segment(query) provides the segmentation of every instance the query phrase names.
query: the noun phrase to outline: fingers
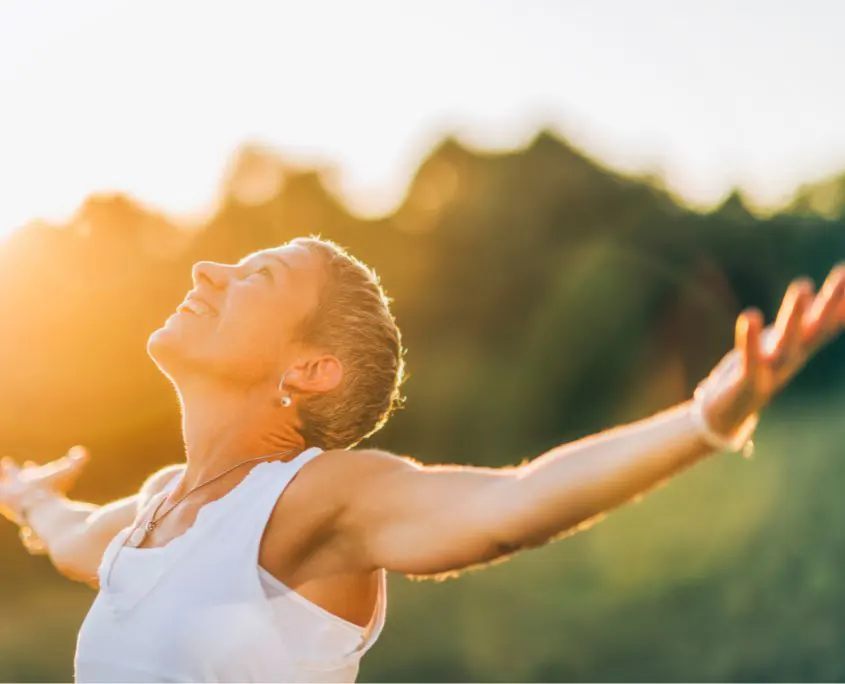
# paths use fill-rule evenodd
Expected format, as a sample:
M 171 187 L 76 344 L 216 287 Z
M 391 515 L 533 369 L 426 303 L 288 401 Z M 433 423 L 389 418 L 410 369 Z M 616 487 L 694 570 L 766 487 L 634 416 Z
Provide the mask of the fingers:
M 724 357 L 708 378 L 708 382 L 730 374 L 742 376 L 731 386 L 740 391 L 736 395 L 746 401 L 751 397 L 759 409 L 799 370 L 819 344 L 826 341 L 845 324 L 845 263 L 831 272 L 818 295 L 815 296 L 812 281 L 806 278 L 797 279 L 788 287 L 774 324 L 764 328 L 764 318 L 759 310 L 747 309 L 737 318 L 735 349 Z
M 64 493 L 74 484 L 87 464 L 88 460 L 88 451 L 82 447 L 72 447 L 65 456 L 43 466 L 38 471 L 38 479 L 45 485 Z
M 81 468 L 89 459 L 89 452 L 83 447 L 78 445 L 71 448 L 66 455 L 56 463 L 64 469 L 68 469 L 72 470 Z
M 845 300 L 845 263 L 832 270 L 807 314 L 805 322 L 805 340 L 807 344 L 813 346 L 823 343 L 842 325 Z
M 67 457 L 74 461 L 87 461 L 90 455 L 87 449 L 83 446 L 79 445 L 75 445 L 67 452 Z
M 14 477 L 27 482 L 39 483 L 43 486 L 56 488 L 60 491 L 64 491 L 74 483 L 83 470 L 89 459 L 88 451 L 84 447 L 76 446 L 69 450 L 67 454 L 55 460 L 43 464 L 39 464 L 32 461 L 25 461 L 22 468 L 11 458 L 0 460 L 0 477 L 10 478 Z
M 841 299 L 838 313 L 837 318 L 840 328 L 845 327 L 845 295 Z
M 65 455 L 51 463 L 66 465 L 70 463 L 74 463 L 87 460 L 88 458 L 88 451 L 83 447 L 78 445 L 69 449 Z
M 84 447 L 76 446 L 69 450 L 65 456 L 42 465 L 29 460 L 24 463 L 22 469 L 14 459 L 7 457 L 0 460 L 0 480 L 5 485 L 11 482 L 32 483 L 64 493 L 75 483 L 88 461 L 89 457 L 88 452 Z
M 743 374 L 752 382 L 757 376 L 761 361 L 761 354 L 760 343 L 763 325 L 763 317 L 760 311 L 754 308 L 744 312 L 738 317 L 736 327 L 736 348 L 740 351 L 743 367 Z
M 0 475 L 7 477 L 15 475 L 19 472 L 20 469 L 16 462 L 12 458 L 7 456 L 0 459 Z
M 801 356 L 803 352 L 803 324 L 806 313 L 813 301 L 813 285 L 810 280 L 804 278 L 793 281 L 788 289 L 776 319 L 775 327 L 777 331 L 776 345 L 769 355 L 769 360 L 775 361 L 780 365 L 785 365 Z

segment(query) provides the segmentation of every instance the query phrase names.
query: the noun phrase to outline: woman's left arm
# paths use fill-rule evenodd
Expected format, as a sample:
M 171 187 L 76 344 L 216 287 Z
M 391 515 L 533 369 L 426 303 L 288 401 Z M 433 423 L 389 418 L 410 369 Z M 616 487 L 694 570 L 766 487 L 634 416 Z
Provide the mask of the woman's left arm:
M 583 529 L 613 509 L 640 496 L 718 449 L 714 433 L 728 438 L 755 416 L 824 343 L 840 331 L 845 320 L 845 271 L 840 267 L 831 274 L 818 296 L 806 280 L 795 281 L 788 290 L 768 340 L 764 330 L 759 311 L 744 312 L 737 320 L 735 346 L 703 384 L 707 394 L 641 421 L 557 447 L 522 466 L 499 469 L 452 466 L 424 467 L 409 459 L 374 450 L 349 452 L 349 478 L 344 478 L 345 503 L 336 525 L 353 564 L 362 570 L 382 567 L 411 575 L 437 575 L 484 563 Z

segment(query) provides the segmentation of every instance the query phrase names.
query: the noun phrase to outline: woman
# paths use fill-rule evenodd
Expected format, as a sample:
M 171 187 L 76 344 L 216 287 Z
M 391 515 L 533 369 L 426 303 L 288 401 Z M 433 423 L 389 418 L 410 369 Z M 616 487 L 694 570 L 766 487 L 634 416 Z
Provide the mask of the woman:
M 399 401 L 404 368 L 401 338 L 378 279 L 371 270 L 330 241 L 300 238 L 277 248 L 258 252 L 235 265 L 197 263 L 193 272 L 195 286 L 173 316 L 149 338 L 148 353 L 176 389 L 182 408 L 186 460 L 150 476 L 137 495 L 101 507 L 67 500 L 63 495 L 87 460 L 79 450 L 52 464 L 20 468 L 6 460 L 0 495 L 6 515 L 20 525 L 30 549 L 43 548 L 62 574 L 100 587 L 79 634 L 75 664 L 76 681 L 355 681 L 361 656 L 374 644 L 385 621 L 385 571 L 427 576 L 456 571 L 537 546 L 578 529 L 717 450 L 746 450 L 760 410 L 822 344 L 839 332 L 845 321 L 845 269 L 836 269 L 816 296 L 811 283 L 800 279 L 790 286 L 773 328 L 764 332 L 760 312 L 748 311 L 737 320 L 736 346 L 687 402 L 645 420 L 550 450 L 530 463 L 507 469 L 423 465 L 381 450 L 352 448 L 382 426 Z

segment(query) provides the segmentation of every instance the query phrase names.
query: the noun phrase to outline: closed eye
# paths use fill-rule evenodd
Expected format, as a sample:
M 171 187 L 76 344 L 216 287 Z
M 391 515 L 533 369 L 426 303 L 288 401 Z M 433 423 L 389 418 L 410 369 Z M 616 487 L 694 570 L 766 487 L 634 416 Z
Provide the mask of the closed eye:
M 270 281 L 274 281 L 274 276 L 272 270 L 268 267 L 264 266 L 251 273 L 250 276 L 255 275 L 260 275 L 269 278 Z

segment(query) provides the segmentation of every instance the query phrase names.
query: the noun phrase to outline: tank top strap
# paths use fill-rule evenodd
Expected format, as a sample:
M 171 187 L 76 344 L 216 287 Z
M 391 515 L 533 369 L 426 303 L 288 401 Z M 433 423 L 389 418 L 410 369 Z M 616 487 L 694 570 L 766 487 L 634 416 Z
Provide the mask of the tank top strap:
M 289 461 L 265 461 L 253 466 L 242 480 L 224 496 L 207 504 L 201 508 L 192 528 L 184 535 L 193 541 L 212 534 L 219 539 L 226 537 L 227 547 L 233 551 L 237 548 L 250 543 L 256 532 L 261 536 L 274 503 L 303 466 L 323 451 L 319 447 L 314 447 L 305 450 Z M 158 497 L 166 497 L 177 484 L 180 478 L 173 478 L 163 489 Z M 149 502 L 154 505 L 160 498 Z
M 262 537 L 268 522 L 278 500 L 303 467 L 324 451 L 318 447 L 312 447 L 302 452 L 290 461 L 269 461 L 256 466 L 256 473 L 249 491 L 245 495 L 237 514 L 228 521 L 236 527 L 235 534 L 247 548 L 242 548 L 246 558 L 256 562 Z
M 307 450 L 289 462 L 272 462 L 267 464 L 261 475 L 262 481 L 255 489 L 255 505 L 242 520 L 242 524 L 251 526 L 249 530 L 241 529 L 242 537 L 248 545 L 248 549 L 243 549 L 243 558 L 248 560 L 245 569 L 253 579 L 253 584 L 263 594 L 260 584 L 259 559 L 260 546 L 266 526 L 279 499 L 303 467 L 322 452 L 318 447 Z M 382 568 L 378 573 L 378 585 L 376 603 L 371 621 L 363 631 L 359 644 L 351 651 L 332 663 L 334 667 L 340 667 L 358 661 L 369 650 L 379 637 L 385 625 L 387 609 L 387 572 Z M 269 603 L 262 603 L 265 607 L 269 607 Z
M 302 452 L 296 457 L 286 464 L 291 467 L 291 479 L 295 476 L 298 471 L 305 465 L 323 452 L 323 450 L 319 447 L 310 447 Z
M 199 511 L 205 525 L 216 527 L 215 532 L 245 538 L 258 526 L 262 533 L 265 523 L 263 509 L 266 500 L 273 500 L 277 499 L 303 466 L 323 451 L 319 447 L 314 447 L 305 450 L 289 461 L 274 460 L 261 462 L 251 468 L 246 477 L 223 498 L 208 505 Z M 177 483 L 171 482 L 164 490 L 168 491 Z
M 214 535 L 219 543 L 204 547 L 204 553 L 210 554 L 207 559 L 215 564 L 216 573 L 225 576 L 233 592 L 249 601 L 253 600 L 274 619 L 271 607 L 261 584 L 259 559 L 261 542 L 271 516 L 280 498 L 304 467 L 324 451 L 318 447 L 311 447 L 289 461 L 266 461 L 254 466 L 239 486 L 217 506 L 211 505 L 203 521 L 203 536 Z M 378 639 L 384 628 L 387 609 L 387 573 L 383 569 L 378 571 L 378 589 L 374 613 L 356 646 L 329 664 L 335 669 L 350 666 L 359 661 Z

